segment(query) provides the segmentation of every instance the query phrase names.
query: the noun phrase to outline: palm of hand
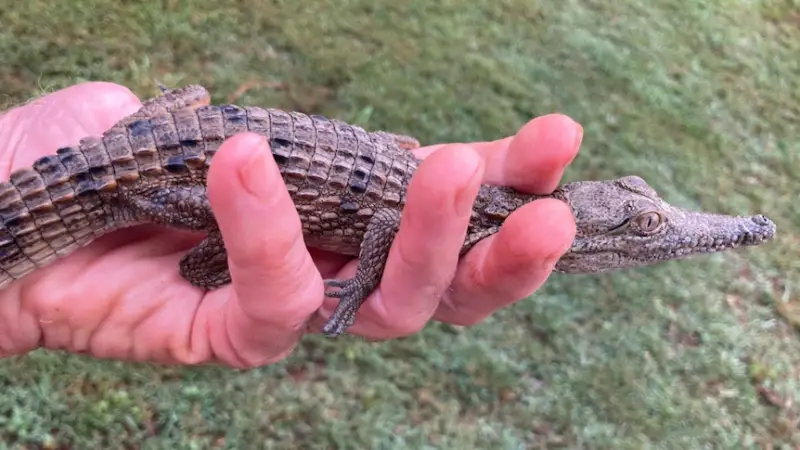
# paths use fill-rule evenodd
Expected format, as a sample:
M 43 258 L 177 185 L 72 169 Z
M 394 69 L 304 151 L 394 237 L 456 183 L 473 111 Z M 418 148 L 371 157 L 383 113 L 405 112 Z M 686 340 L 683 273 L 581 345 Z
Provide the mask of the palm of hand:
M 103 236 L 88 246 L 0 291 L 0 350 L 5 354 L 24 353 L 40 345 L 104 357 L 176 363 L 193 363 L 214 360 L 237 366 L 254 366 L 282 359 L 293 349 L 308 324 L 317 328 L 334 307 L 335 299 L 324 300 L 322 278 L 348 278 L 354 273 L 355 260 L 320 251 L 305 252 L 288 196 L 279 194 L 265 203 L 242 204 L 241 183 L 234 174 L 237 165 L 252 165 L 254 139 L 236 136 L 220 151 L 219 176 L 209 178 L 209 195 L 220 224 L 228 248 L 234 283 L 206 293 L 186 282 L 177 271 L 179 261 L 202 237 L 157 226 L 142 226 Z M 517 219 L 519 229 L 536 214 L 548 216 L 554 244 L 509 257 L 512 230 L 477 249 L 456 270 L 457 254 L 431 259 L 429 255 L 457 249 L 460 222 L 448 223 L 436 212 L 414 212 L 398 239 L 394 265 L 388 263 L 386 279 L 369 308 L 365 306 L 351 331 L 377 339 L 413 333 L 432 317 L 457 323 L 476 323 L 496 309 L 527 295 L 545 280 L 555 261 L 571 239 L 571 218 L 561 205 L 543 204 L 529 208 L 528 219 Z M 104 83 L 92 83 L 64 89 L 0 117 L 0 161 L 6 162 L 6 175 L 65 145 L 75 145 L 82 137 L 100 134 L 118 120 L 137 110 L 141 102 L 126 89 Z M 433 184 L 418 189 L 422 194 L 446 202 L 493 176 L 491 155 L 483 168 L 455 175 L 448 192 L 441 188 L 442 173 L 427 177 Z M 263 216 L 288 217 L 274 225 L 272 233 L 260 234 L 258 225 L 245 224 L 237 210 L 260 209 Z M 572 141 L 553 152 L 555 180 L 577 150 Z M 441 167 L 453 167 L 452 158 L 465 156 L 459 148 L 433 156 Z M 447 247 L 422 252 L 438 239 L 436 234 L 454 235 Z M 542 267 L 515 272 L 510 266 L 524 262 L 538 263 Z M 421 298 L 399 307 L 386 299 L 410 297 Z M 439 227 L 428 238 L 414 239 L 415 231 Z M 453 216 L 468 214 L 469 207 L 457 206 Z M 421 280 L 416 290 L 407 288 L 410 280 Z M 483 152 L 503 144 L 485 142 Z M 487 284 L 505 280 L 499 290 Z M 419 149 L 421 155 L 430 154 L 434 148 Z M 512 258 L 504 264 L 491 259 Z M 500 299 L 489 305 L 486 298 Z M 554 223 L 560 213 L 562 222 Z

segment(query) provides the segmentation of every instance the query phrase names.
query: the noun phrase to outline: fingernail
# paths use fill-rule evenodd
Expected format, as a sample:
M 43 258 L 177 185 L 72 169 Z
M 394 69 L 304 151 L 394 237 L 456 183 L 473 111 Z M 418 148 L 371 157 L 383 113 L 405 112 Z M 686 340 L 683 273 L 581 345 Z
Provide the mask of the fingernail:
M 239 169 L 241 180 L 246 190 L 252 195 L 256 197 L 262 198 L 268 195 L 270 191 L 270 170 L 268 156 L 269 149 L 265 137 L 258 135 L 251 135 L 241 140 L 241 145 L 250 148 L 251 155 L 242 164 Z
M 582 141 L 583 133 L 583 129 L 581 125 L 576 122 L 575 123 L 575 124 L 577 128 L 574 140 L 573 147 L 573 152 L 577 152 Z

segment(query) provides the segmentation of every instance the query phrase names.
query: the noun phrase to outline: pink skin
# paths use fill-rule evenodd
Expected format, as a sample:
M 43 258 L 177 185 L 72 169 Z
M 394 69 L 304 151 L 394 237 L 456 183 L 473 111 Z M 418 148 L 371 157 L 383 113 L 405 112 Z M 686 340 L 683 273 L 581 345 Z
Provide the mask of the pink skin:
M 110 234 L 73 254 L 8 286 L 0 295 L 0 355 L 23 354 L 39 347 L 87 353 L 96 357 L 177 364 L 217 363 L 244 368 L 274 363 L 289 355 L 305 332 L 317 332 L 337 302 L 324 296 L 323 279 L 349 277 L 355 272 L 356 260 L 304 247 L 298 217 L 264 139 L 249 133 L 230 138 L 220 149 L 209 175 L 209 196 L 229 252 L 233 284 L 205 293 L 187 283 L 177 272 L 178 261 L 200 238 L 195 235 L 148 225 Z M 578 124 L 564 115 L 547 115 L 528 122 L 515 136 L 492 142 L 436 145 L 415 151 L 426 158 L 412 182 L 401 229 L 393 245 L 381 285 L 362 308 L 349 332 L 372 340 L 389 339 L 417 333 L 430 319 L 462 325 L 476 324 L 499 309 L 530 295 L 545 282 L 558 258 L 568 249 L 576 230 L 569 208 L 557 200 L 539 200 L 513 213 L 498 234 L 481 242 L 459 262 L 457 255 L 464 236 L 472 202 L 480 182 L 507 184 L 528 192 L 547 193 L 556 187 L 564 169 L 577 154 L 583 132 Z M 141 101 L 126 88 L 110 83 L 93 82 L 72 86 L 0 115 L 0 157 L 3 180 L 12 171 L 87 135 L 97 135 L 139 106 Z

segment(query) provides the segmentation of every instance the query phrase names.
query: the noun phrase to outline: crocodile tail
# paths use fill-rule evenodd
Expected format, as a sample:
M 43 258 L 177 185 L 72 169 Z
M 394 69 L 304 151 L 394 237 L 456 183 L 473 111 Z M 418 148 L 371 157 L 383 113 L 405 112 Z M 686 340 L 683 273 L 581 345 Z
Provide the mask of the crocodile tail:
M 31 167 L 22 168 L 12 172 L 8 180 L 0 183 L 0 289 L 14 280 L 69 254 L 98 237 L 107 230 L 112 222 L 110 210 L 104 204 L 102 193 L 115 190 L 117 182 L 102 137 L 82 139 L 78 146 L 62 147 L 55 153 L 36 160 Z

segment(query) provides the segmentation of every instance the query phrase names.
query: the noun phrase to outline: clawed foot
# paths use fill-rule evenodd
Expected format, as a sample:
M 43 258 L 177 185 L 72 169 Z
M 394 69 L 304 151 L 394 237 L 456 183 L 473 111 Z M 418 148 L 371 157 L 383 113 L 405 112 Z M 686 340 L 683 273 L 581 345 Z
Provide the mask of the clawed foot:
M 332 279 L 328 279 L 324 281 L 326 287 L 345 288 L 348 284 L 348 280 Z M 326 296 L 339 298 L 342 296 L 343 290 L 337 291 L 326 291 Z
M 331 279 L 324 281 L 326 288 L 332 287 L 340 289 L 335 291 L 326 290 L 326 296 L 340 299 L 339 303 L 331 316 L 322 328 L 323 333 L 330 337 L 334 337 L 341 334 L 354 323 L 356 313 L 361 304 L 364 300 L 365 296 L 361 291 L 361 285 L 356 278 L 346 279 L 347 280 Z

